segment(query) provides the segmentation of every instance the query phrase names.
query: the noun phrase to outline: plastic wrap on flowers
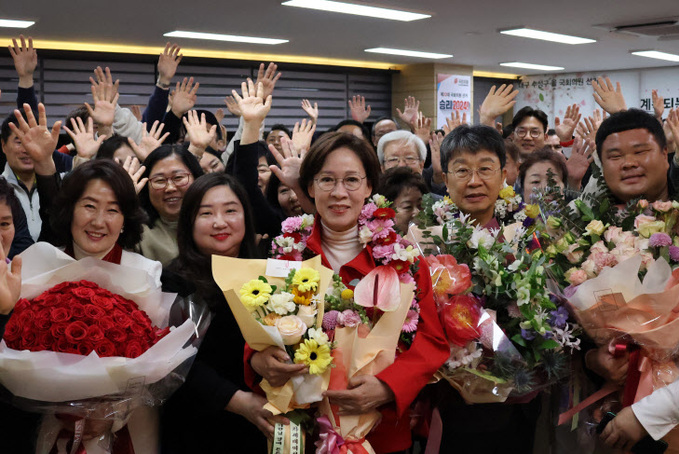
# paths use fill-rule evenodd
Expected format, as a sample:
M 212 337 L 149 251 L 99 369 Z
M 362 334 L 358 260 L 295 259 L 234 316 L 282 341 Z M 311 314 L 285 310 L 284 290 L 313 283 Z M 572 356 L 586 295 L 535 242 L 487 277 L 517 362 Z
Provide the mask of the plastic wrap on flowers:
M 100 357 L 95 350 L 87 355 L 49 351 L 16 350 L 9 348 L 4 340 L 0 344 L 0 376 L 4 397 L 17 407 L 29 411 L 70 415 L 74 418 L 89 418 L 105 420 L 125 420 L 133 408 L 143 405 L 159 405 L 183 383 L 210 320 L 209 313 L 203 305 L 161 291 L 158 279 L 139 267 L 117 265 L 90 258 L 76 261 L 50 246 L 40 243 L 29 250 L 27 265 L 40 258 L 39 272 L 29 276 L 22 282 L 22 298 L 33 299 L 60 283 L 84 279 L 124 298 L 134 301 L 158 328 L 166 328 L 167 333 L 144 352 L 133 358 L 117 356 Z

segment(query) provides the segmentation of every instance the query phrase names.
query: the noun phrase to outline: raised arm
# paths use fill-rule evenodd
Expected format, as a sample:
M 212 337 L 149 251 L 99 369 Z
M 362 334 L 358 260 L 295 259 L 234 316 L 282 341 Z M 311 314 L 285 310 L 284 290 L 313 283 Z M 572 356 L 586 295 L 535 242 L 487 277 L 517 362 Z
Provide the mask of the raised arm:
M 45 176 L 54 175 L 56 172 L 56 167 L 52 158 L 52 154 L 56 147 L 61 126 L 61 121 L 56 121 L 51 130 L 47 126 L 46 112 L 44 106 L 41 102 L 38 106 L 38 121 L 34 116 L 33 112 L 28 104 L 24 104 L 23 108 L 26 115 L 25 121 L 19 110 L 15 110 L 14 113 L 17 120 L 17 125 L 10 123 L 10 128 L 21 141 L 27 153 L 34 162 L 34 169 L 36 174 Z
M 404 99 L 404 110 L 402 111 L 397 108 L 397 112 L 400 119 L 407 125 L 412 129 L 417 119 L 420 103 L 421 102 L 412 96 L 408 96 L 408 97 Z
M 162 121 L 165 114 L 168 103 L 169 88 L 178 66 L 182 58 L 180 53 L 181 49 L 177 44 L 173 44 L 168 42 L 159 57 L 157 65 L 158 77 L 153 94 L 150 96 L 148 104 L 140 120 L 148 125 L 152 125 L 156 121 Z
M 92 95 L 94 108 L 87 103 L 85 104 L 90 116 L 98 127 L 98 133 L 101 135 L 112 135 L 115 116 L 116 107 L 119 97 L 118 91 L 119 83 L 119 79 L 114 82 L 109 68 L 107 67 L 103 71 L 101 67 L 97 67 L 94 72 L 96 78 L 90 77 Z
M 491 127 L 495 127 L 495 120 L 498 116 L 502 115 L 511 109 L 516 103 L 515 99 L 519 92 L 512 84 L 503 84 L 498 88 L 492 86 L 488 94 L 484 100 L 479 110 L 480 123 Z
M 596 102 L 607 112 L 611 114 L 624 110 L 628 110 L 621 90 L 620 82 L 616 82 L 616 86 L 614 87 L 609 77 L 604 78 L 600 77 L 596 80 L 592 81 L 592 86 L 594 91 L 593 95 Z
M 28 37 L 27 41 L 23 35 L 19 35 L 20 44 L 17 43 L 17 39 L 12 39 L 12 45 L 8 46 L 11 57 L 12 56 L 16 72 L 19 78 L 17 97 L 17 108 L 21 109 L 24 103 L 29 104 L 34 111 L 37 111 L 38 100 L 35 94 L 34 81 L 33 75 L 37 66 L 37 53 L 33 46 L 32 37 Z
M 357 95 L 353 96 L 351 100 L 348 100 L 348 106 L 349 104 L 352 119 L 361 123 L 364 123 L 366 119 L 370 116 L 371 110 L 371 106 L 369 105 L 366 106 L 364 96 Z
M 559 117 L 555 117 L 555 130 L 561 142 L 568 142 L 573 139 L 573 134 L 581 118 L 581 114 L 579 112 L 579 107 L 576 103 L 568 107 L 562 123 Z

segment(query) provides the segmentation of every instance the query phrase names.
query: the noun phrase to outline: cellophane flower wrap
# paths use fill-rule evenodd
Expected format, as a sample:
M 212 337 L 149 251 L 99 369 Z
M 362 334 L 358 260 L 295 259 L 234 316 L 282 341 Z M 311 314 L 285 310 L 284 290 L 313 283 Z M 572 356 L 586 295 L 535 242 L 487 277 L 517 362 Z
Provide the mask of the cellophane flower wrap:
M 551 297 L 547 287 L 546 271 L 550 265 L 534 242 L 534 225 L 539 207 L 532 205 L 522 205 L 522 221 L 495 229 L 488 229 L 475 225 L 448 200 L 426 204 L 415 224 L 411 224 L 409 235 L 418 245 L 430 266 L 435 300 L 451 347 L 451 357 L 439 371 L 439 377 L 448 380 L 468 403 L 504 402 L 507 398 L 529 395 L 567 375 L 569 358 L 573 349 L 579 348 L 578 327 L 568 320 L 568 312 L 557 299 Z
M 0 344 L 0 382 L 12 403 L 22 409 L 56 415 L 77 421 L 109 422 L 120 427 L 134 410 L 142 406 L 157 406 L 166 400 L 183 382 L 195 356 L 199 344 L 210 320 L 201 307 L 186 300 L 175 301 L 176 294 L 163 294 L 159 285 L 159 276 L 152 276 L 147 269 L 118 265 L 91 258 L 76 261 L 47 243 L 37 243 L 22 254 L 24 264 L 21 297 L 6 328 L 5 338 Z M 41 433 L 39 444 L 46 444 L 48 450 L 56 433 Z M 96 437 L 110 441 L 110 433 L 104 431 Z
M 322 296 L 332 280 L 332 271 L 321 265 L 320 257 L 297 263 L 277 260 L 241 259 L 217 256 L 213 256 L 213 275 L 224 294 L 246 342 L 252 349 L 260 351 L 272 346 L 277 346 L 287 351 L 292 361 L 306 364 L 309 368 L 309 374 L 292 378 L 285 385 L 278 387 L 271 386 L 265 379 L 259 384 L 265 392 L 268 400 L 267 408 L 275 414 L 287 413 L 296 409 L 305 408 L 322 399 L 322 392 L 327 389 L 332 362 L 329 340 L 321 328 L 323 313 Z

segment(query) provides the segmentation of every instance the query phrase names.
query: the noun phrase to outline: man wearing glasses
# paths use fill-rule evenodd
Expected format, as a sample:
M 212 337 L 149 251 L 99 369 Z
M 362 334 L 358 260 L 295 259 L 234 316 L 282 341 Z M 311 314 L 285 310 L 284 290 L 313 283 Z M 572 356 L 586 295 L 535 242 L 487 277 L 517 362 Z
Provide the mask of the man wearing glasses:
M 511 137 L 514 142 L 519 148 L 521 156 L 524 158 L 531 153 L 544 147 L 547 137 L 548 117 L 543 111 L 527 106 L 518 111 L 515 115 L 512 122 L 513 132 Z
M 377 145 L 377 152 L 381 167 L 383 172 L 391 168 L 398 167 L 408 167 L 415 173 L 422 174 L 427 153 L 426 146 L 422 140 L 414 134 L 408 131 L 402 130 L 397 130 L 386 134 L 380 139 Z

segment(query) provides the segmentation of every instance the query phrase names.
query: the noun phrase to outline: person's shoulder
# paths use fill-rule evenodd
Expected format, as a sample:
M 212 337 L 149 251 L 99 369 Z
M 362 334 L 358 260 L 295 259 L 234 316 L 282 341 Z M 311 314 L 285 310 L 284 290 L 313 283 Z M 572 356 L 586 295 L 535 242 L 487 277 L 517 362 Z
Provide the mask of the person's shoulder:
M 162 272 L 162 264 L 158 261 L 147 258 L 140 254 L 134 252 L 123 250 L 122 252 L 120 265 L 129 266 L 142 269 L 148 272 L 156 283 L 160 286 L 160 279 Z

